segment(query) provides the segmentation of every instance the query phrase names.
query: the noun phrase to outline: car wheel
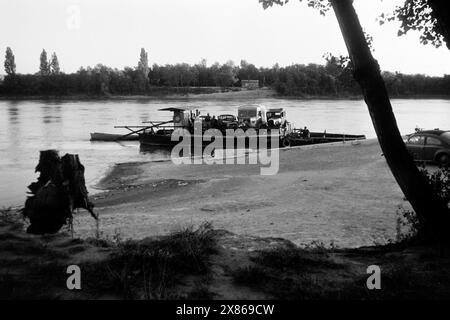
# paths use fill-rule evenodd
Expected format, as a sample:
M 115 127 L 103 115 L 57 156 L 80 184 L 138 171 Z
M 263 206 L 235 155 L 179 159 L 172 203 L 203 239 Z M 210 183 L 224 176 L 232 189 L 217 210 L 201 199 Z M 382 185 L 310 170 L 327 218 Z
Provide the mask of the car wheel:
M 291 145 L 290 140 L 288 138 L 284 138 L 282 141 L 283 148 L 284 147 L 290 147 Z
M 437 157 L 437 163 L 442 166 L 448 166 L 450 163 L 450 156 L 447 154 L 442 154 Z

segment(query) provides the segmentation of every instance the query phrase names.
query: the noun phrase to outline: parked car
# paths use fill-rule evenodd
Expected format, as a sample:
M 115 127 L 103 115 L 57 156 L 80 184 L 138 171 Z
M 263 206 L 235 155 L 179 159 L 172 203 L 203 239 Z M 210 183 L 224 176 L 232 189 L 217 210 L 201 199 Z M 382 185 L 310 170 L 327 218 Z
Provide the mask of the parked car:
M 436 129 L 434 130 L 419 131 L 409 136 L 406 141 L 406 146 L 409 152 L 413 157 L 415 161 L 420 161 L 433 162 L 447 167 L 450 163 L 450 131 L 445 131 Z
M 226 129 L 237 129 L 238 125 L 238 121 L 236 117 L 236 116 L 229 114 L 222 114 L 224 115 L 219 115 L 218 118 L 219 126 L 220 126 Z

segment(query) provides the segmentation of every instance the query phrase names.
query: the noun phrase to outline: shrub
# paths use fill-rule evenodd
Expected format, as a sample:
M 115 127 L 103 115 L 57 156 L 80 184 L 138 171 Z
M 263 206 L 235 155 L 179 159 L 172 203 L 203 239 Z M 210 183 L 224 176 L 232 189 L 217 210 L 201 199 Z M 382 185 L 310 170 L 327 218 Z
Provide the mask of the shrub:
M 425 222 L 417 216 L 417 214 L 412 210 L 405 209 L 400 205 L 397 211 L 397 223 L 396 228 L 397 232 L 396 241 L 399 242 L 417 240 L 428 240 L 432 237 L 426 232 Z M 436 194 L 449 206 L 450 204 L 450 168 L 444 167 L 430 173 L 424 168 L 421 169 L 421 173 L 427 178 L 428 182 Z M 405 227 L 408 230 L 404 231 Z
M 209 270 L 209 255 L 216 251 L 216 240 L 210 223 L 204 223 L 195 231 L 190 227 L 156 240 L 148 240 L 119 242 L 117 252 L 111 258 L 109 262 L 109 271 L 126 298 L 132 298 L 138 288 L 143 290 L 147 299 L 164 299 L 170 297 L 169 289 L 177 283 L 183 275 L 194 274 L 207 274 Z

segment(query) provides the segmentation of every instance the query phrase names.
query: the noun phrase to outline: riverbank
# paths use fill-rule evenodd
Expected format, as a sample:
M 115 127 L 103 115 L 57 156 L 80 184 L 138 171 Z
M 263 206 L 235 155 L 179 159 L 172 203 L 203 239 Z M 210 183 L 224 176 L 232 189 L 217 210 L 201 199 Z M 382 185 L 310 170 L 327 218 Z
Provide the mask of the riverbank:
M 355 95 L 351 94 L 345 95 L 312 95 L 306 94 L 299 96 L 285 95 L 281 95 L 273 89 L 267 87 L 256 89 L 243 89 L 239 87 L 222 88 L 218 87 L 201 87 L 199 88 L 182 88 L 170 90 L 157 90 L 148 94 L 138 95 L 123 95 L 107 94 L 97 95 L 79 94 L 57 95 L 32 95 L 28 96 L 0 95 L 0 101 L 15 100 L 38 100 L 77 101 L 100 101 L 109 100 L 113 101 L 132 100 L 140 101 L 155 100 L 177 100 L 182 99 L 205 100 L 214 99 L 212 100 L 251 99 L 258 99 L 275 98 L 291 100 L 362 100 L 363 96 L 360 94 Z M 391 95 L 391 99 L 442 99 L 446 100 L 450 99 L 450 95 Z
M 76 213 L 74 222 L 75 236 L 64 230 L 55 235 L 35 236 L 24 233 L 25 225 L 18 212 L 5 210 L 0 215 L 0 298 L 10 299 L 29 298 L 52 299 L 418 299 L 447 299 L 450 292 L 450 255 L 441 248 L 415 243 L 386 244 L 395 241 L 400 230 L 395 212 L 397 205 L 403 204 L 402 195 L 387 167 L 375 139 L 365 141 L 307 146 L 280 150 L 280 169 L 276 176 L 261 176 L 257 165 L 174 165 L 170 162 L 134 162 L 117 164 L 99 183 L 99 187 L 109 190 L 91 197 L 100 216 L 99 230 L 87 212 Z M 77 264 L 82 271 L 82 291 L 70 291 L 66 289 L 67 266 Z M 381 268 L 381 290 L 366 290 L 367 267 L 374 264 Z
M 140 101 L 165 99 L 169 100 L 190 99 L 208 100 L 211 99 L 255 99 L 272 98 L 277 96 L 276 92 L 272 89 L 268 88 L 262 88 L 250 90 L 237 87 L 224 88 L 218 87 L 201 87 L 199 88 L 178 88 L 155 90 L 147 94 L 137 95 L 117 95 L 113 94 L 91 95 L 85 94 L 51 95 L 32 95 L 28 96 L 0 95 L 0 100 L 44 100 L 77 101 L 93 101 L 112 100 L 110 101 L 135 100 Z
M 165 235 L 176 229 L 191 225 L 197 226 L 206 221 L 212 222 L 217 228 L 244 235 L 279 237 L 287 239 L 299 246 L 316 241 L 341 247 L 354 247 L 389 243 L 397 238 L 397 207 L 401 205 L 408 208 L 401 192 L 386 164 L 376 139 L 362 141 L 308 146 L 279 150 L 279 172 L 274 176 L 260 176 L 260 165 L 174 165 L 171 161 L 155 162 L 134 162 L 117 164 L 100 182 L 98 187 L 107 190 L 92 197 L 101 218 L 101 231 L 110 237 L 119 232 L 123 238 L 141 239 L 149 235 Z M 90 217 L 83 213 L 76 218 L 76 232 L 83 237 L 93 235 Z

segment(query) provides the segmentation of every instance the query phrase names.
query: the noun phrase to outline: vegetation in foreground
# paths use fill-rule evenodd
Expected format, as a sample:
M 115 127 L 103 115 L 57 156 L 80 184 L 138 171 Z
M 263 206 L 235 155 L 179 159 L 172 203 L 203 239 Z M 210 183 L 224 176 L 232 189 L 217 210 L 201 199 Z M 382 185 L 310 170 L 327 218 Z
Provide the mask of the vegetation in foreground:
M 240 237 L 212 229 L 208 223 L 196 229 L 189 228 L 164 237 L 137 241 L 110 241 L 94 239 L 80 240 L 63 233 L 51 236 L 31 236 L 23 232 L 23 225 L 16 220 L 17 216 L 10 212 L 4 211 L 0 220 L 0 250 L 2 258 L 0 262 L 0 298 L 5 299 L 206 299 L 222 298 L 329 299 L 437 299 L 448 298 L 450 291 L 450 252 L 432 244 L 413 244 L 406 242 L 384 246 L 350 249 L 341 249 L 315 244 L 308 248 L 300 248 L 285 241 L 269 248 L 264 246 L 275 239 L 255 239 L 263 245 L 256 251 L 245 248 L 236 249 L 246 241 Z M 76 263 L 82 270 L 82 291 L 66 290 L 67 266 Z M 368 276 L 367 267 L 375 264 L 381 267 L 381 290 L 368 290 L 366 284 Z
M 450 293 L 450 255 L 434 246 L 409 246 L 401 244 L 376 247 L 347 250 L 307 250 L 298 248 L 267 250 L 254 253 L 250 258 L 251 262 L 249 266 L 239 268 L 232 273 L 236 284 L 248 286 L 254 289 L 263 291 L 277 299 L 299 299 L 316 300 L 355 299 L 359 300 L 402 299 L 447 299 Z M 369 276 L 365 271 L 369 265 L 378 265 L 381 269 L 381 290 L 368 290 L 366 283 Z
M 127 298 L 163 299 L 186 298 L 199 295 L 197 291 L 191 292 L 186 296 L 180 295 L 176 288 L 183 285 L 186 276 L 193 275 L 201 276 L 202 281 L 207 282 L 210 269 L 209 255 L 216 253 L 216 241 L 213 230 L 209 223 L 204 223 L 196 231 L 191 227 L 171 234 L 156 240 L 128 241 L 119 243 L 116 250 L 111 256 L 107 267 L 108 273 L 120 292 Z
M 213 299 L 217 298 L 252 299 L 276 298 L 281 299 L 445 299 L 450 295 L 450 251 L 448 246 L 436 243 L 413 212 L 402 209 L 399 224 L 397 242 L 386 245 L 351 249 L 342 249 L 317 243 L 301 248 L 284 239 L 249 237 L 235 235 L 222 230 L 214 230 L 208 222 L 195 229 L 190 227 L 162 237 L 123 241 L 118 234 L 112 239 L 93 238 L 84 240 L 70 238 L 68 231 L 52 235 L 37 236 L 26 234 L 24 224 L 16 210 L 3 209 L 0 218 L 0 299 Z M 449 204 L 450 169 L 443 169 L 429 173 L 424 171 L 437 194 Z M 82 291 L 71 291 L 66 289 L 67 267 L 73 264 L 79 265 L 82 270 Z M 381 267 L 381 290 L 368 290 L 366 283 L 369 276 L 367 269 L 371 264 Z
M 95 299 L 99 298 L 118 299 L 184 299 L 211 298 L 210 293 L 205 289 L 210 273 L 210 255 L 216 252 L 215 232 L 208 223 L 203 224 L 197 229 L 187 228 L 159 238 L 150 238 L 138 241 L 122 241 L 119 236 L 112 240 L 96 239 L 92 238 L 86 240 L 74 239 L 63 233 L 45 236 L 31 236 L 24 233 L 23 225 L 12 210 L 2 210 L 0 221 L 0 251 L 3 258 L 0 262 L 0 299 Z M 70 291 L 66 289 L 67 267 L 73 264 L 79 265 L 82 270 L 82 292 Z

